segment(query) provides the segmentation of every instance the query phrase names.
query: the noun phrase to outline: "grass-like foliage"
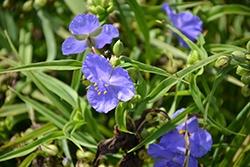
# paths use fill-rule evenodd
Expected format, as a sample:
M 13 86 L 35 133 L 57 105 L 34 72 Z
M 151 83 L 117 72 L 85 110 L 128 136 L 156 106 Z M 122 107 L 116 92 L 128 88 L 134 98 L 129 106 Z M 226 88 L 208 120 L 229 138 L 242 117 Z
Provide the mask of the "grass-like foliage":
M 172 0 L 66 0 L 62 1 L 50 0 L 3 0 L 0 7 L 0 167 L 24 167 L 32 166 L 99 167 L 196 167 L 200 166 L 211 167 L 246 167 L 250 165 L 250 8 L 250 0 L 235 1 L 211 0 L 194 1 Z

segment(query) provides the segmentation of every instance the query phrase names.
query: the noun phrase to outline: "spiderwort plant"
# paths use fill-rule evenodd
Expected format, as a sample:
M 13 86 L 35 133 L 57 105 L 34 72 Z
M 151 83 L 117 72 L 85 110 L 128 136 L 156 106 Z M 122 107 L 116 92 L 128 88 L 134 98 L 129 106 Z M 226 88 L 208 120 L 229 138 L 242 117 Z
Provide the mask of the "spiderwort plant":
M 102 113 L 106 113 L 112 110 L 118 105 L 119 101 L 123 101 L 125 102 L 129 100 L 134 96 L 135 92 L 134 85 L 127 71 L 120 67 L 113 68 L 107 59 L 97 54 L 89 53 L 86 57 L 85 61 L 83 62 L 82 71 L 85 76 L 92 84 L 89 88 L 87 92 L 87 98 L 92 107 L 97 111 Z
M 105 24 L 101 27 L 98 19 L 95 15 L 89 14 L 80 14 L 76 16 L 75 16 L 73 20 L 71 22 L 69 26 L 69 29 L 72 34 L 73 35 L 69 37 L 63 42 L 62 47 L 62 53 L 65 55 L 76 54 L 84 52 L 88 47 L 90 47 L 94 46 L 94 47 L 99 49 L 103 48 L 106 44 L 110 44 L 111 43 L 113 38 L 119 37 L 119 33 L 117 28 L 110 24 Z
M 168 16 L 169 19 L 172 24 L 188 38 L 192 41 L 198 40 L 197 39 L 200 34 L 201 34 L 202 30 L 202 22 L 199 17 L 194 15 L 190 12 L 182 12 L 177 14 L 174 10 L 173 11 L 167 3 L 164 3 L 162 7 Z M 180 37 L 177 35 L 179 41 L 182 46 L 187 47 L 189 47 L 188 46 L 184 40 Z
M 189 167 L 198 167 L 198 163 L 197 159 L 203 156 L 211 149 L 212 145 L 212 138 L 209 132 L 199 127 L 197 117 L 193 116 L 183 123 L 179 125 L 173 130 L 165 134 L 160 140 L 159 144 L 151 144 L 148 149 L 149 155 L 155 159 L 155 167 L 162 167 L 171 166 L 182 167 L 187 162 Z M 184 110 L 182 109 L 176 112 L 173 116 L 174 117 Z

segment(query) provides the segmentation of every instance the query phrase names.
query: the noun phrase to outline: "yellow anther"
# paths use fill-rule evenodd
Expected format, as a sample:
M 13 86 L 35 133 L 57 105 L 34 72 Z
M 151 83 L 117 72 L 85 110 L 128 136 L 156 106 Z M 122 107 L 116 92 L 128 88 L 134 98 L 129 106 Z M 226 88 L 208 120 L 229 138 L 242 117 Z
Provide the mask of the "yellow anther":
M 103 93 L 104 95 L 108 93 L 107 92 L 106 89 Z
M 96 92 L 98 89 L 98 87 L 95 87 Z
M 184 130 L 179 130 L 179 134 L 183 134 L 187 131 Z
M 101 95 L 101 92 L 98 92 L 98 95 Z
M 108 84 L 104 84 L 105 88 L 106 87 L 110 86 Z
M 97 85 L 97 83 L 94 83 L 94 87 L 98 86 Z

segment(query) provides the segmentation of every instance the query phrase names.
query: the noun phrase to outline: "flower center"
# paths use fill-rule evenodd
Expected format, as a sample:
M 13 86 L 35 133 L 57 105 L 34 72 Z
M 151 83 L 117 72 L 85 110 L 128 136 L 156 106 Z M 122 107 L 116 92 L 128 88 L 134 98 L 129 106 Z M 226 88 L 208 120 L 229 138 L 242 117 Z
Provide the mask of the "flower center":
M 100 83 L 94 83 L 95 90 L 97 91 L 98 95 L 102 95 L 103 93 L 103 95 L 107 94 L 108 90 L 107 88 L 109 85 L 108 84 L 103 82 L 98 82 Z

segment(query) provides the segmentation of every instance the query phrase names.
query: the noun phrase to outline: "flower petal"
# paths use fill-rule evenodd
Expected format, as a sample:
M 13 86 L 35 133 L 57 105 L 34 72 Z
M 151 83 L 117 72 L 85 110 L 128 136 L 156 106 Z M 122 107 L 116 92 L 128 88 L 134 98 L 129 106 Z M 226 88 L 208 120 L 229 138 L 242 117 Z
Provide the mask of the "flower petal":
M 73 20 L 71 22 L 69 26 L 69 30 L 70 30 L 72 34 L 77 35 L 89 34 L 90 33 L 94 31 L 99 27 L 99 23 L 98 19 L 95 15 L 89 14 L 80 14 L 76 16 L 75 16 Z
M 95 83 L 99 84 L 100 82 L 103 83 L 108 83 L 109 81 L 110 76 L 112 72 L 112 67 L 111 65 L 106 58 L 103 57 L 96 54 L 90 53 L 88 53 L 83 63 L 82 70 L 83 73 L 86 78 L 87 79 L 92 82 Z
M 117 106 L 119 101 L 113 93 L 112 91 L 107 90 L 106 94 L 103 93 L 103 92 L 100 94 L 98 94 L 98 92 L 93 85 L 91 86 L 90 86 L 87 92 L 87 97 L 88 101 L 93 108 L 98 112 L 103 113 L 107 113 L 113 109 Z
M 162 7 L 163 10 L 165 11 L 169 18 L 174 14 L 176 13 L 170 8 L 171 7 L 167 4 L 169 3 L 164 3 Z
M 173 155 L 173 153 L 165 148 L 164 145 L 158 144 L 150 144 L 147 152 L 148 152 L 149 155 L 155 159 L 162 159 L 160 158 L 165 159 L 171 159 L 171 158 Z
M 185 153 L 186 150 L 185 145 L 185 141 L 183 136 L 179 134 L 180 133 L 176 130 L 178 129 L 175 129 L 167 133 L 161 138 L 160 143 L 160 144 L 165 146 L 163 147 L 169 150 L 172 150 L 178 153 Z
M 191 156 L 190 155 L 188 167 L 198 167 L 198 163 L 197 159 Z
M 186 130 L 190 133 L 193 133 L 199 130 L 199 126 L 197 118 L 194 116 L 190 118 L 185 122 L 177 126 L 177 129 L 180 130 Z
M 191 133 L 190 140 L 190 147 L 191 155 L 198 158 L 203 156 L 204 155 L 211 149 L 212 145 L 212 138 L 210 134 L 210 133 L 203 129 L 199 128 L 199 130 L 192 134 Z
M 66 39 L 62 44 L 62 51 L 63 55 L 67 55 L 74 54 L 82 53 L 88 46 L 87 47 L 87 42 L 84 40 L 77 40 L 73 37 L 70 37 Z
M 181 13 L 172 15 L 171 19 L 170 19 L 174 26 L 179 30 L 188 38 L 192 41 L 195 41 L 201 33 L 202 31 L 202 22 L 198 16 L 194 16 L 192 13 L 188 12 L 183 12 Z M 179 41 L 182 46 L 187 47 L 187 45 L 185 41 L 180 37 L 177 35 Z
M 129 75 L 127 71 L 120 67 L 118 67 L 114 69 L 111 75 L 109 82 L 111 89 L 115 92 L 113 93 L 117 94 L 117 98 L 122 101 L 127 101 L 131 99 L 134 95 L 135 94 L 135 90 L 133 82 L 131 80 Z
M 96 37 L 95 37 L 94 41 L 95 39 L 95 44 L 96 48 L 98 48 L 99 49 L 104 47 L 104 45 L 109 44 L 111 43 L 113 38 L 115 38 L 119 36 L 119 32 L 117 28 L 110 24 L 106 24 L 104 25 L 103 25 L 101 33 Z

